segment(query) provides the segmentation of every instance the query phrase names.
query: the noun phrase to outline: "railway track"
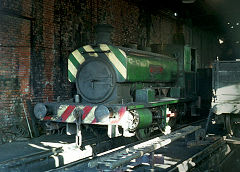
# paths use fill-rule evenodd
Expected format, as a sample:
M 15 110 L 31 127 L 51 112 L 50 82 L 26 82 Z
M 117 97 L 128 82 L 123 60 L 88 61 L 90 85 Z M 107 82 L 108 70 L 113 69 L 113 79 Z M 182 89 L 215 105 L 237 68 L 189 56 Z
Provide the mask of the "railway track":
M 84 171 L 99 170 L 110 170 L 110 171 L 121 168 L 120 170 L 124 171 L 128 168 L 130 162 L 134 160 L 138 160 L 130 165 L 132 166 L 136 166 L 147 160 L 151 164 L 153 161 L 154 151 L 164 146 L 173 142 L 178 139 L 183 137 L 197 130 L 199 130 L 200 126 L 189 126 L 187 125 L 183 125 L 176 128 L 175 131 L 168 135 L 164 135 L 160 134 L 154 136 L 150 139 L 146 141 L 125 141 L 121 140 L 124 138 L 109 139 L 95 140 L 92 138 L 84 141 L 86 146 L 85 150 L 81 150 L 76 147 L 74 143 L 66 145 L 66 146 L 43 151 L 29 155 L 24 156 L 6 161 L 0 163 L 0 171 L 71 171 L 75 171 L 81 169 L 87 169 Z M 190 123 L 192 125 L 201 125 L 204 129 L 205 119 Z M 162 157 L 155 158 L 155 161 L 162 161 L 161 159 Z M 87 145 L 87 143 L 98 143 L 98 144 Z M 119 141 L 124 141 L 122 143 Z
M 86 145 L 85 150 L 80 150 L 76 147 L 74 143 L 72 144 L 68 144 L 64 146 L 40 151 L 26 155 L 15 158 L 1 162 L 0 163 L 0 171 L 32 171 L 34 168 L 34 171 L 45 171 L 54 168 L 63 166 L 67 164 L 72 164 L 72 162 L 76 161 L 75 165 L 78 161 L 87 157 L 92 157 L 95 155 L 108 150 L 111 149 L 128 144 L 133 141 L 123 138 L 110 139 L 106 137 L 96 138 L 92 138 L 83 141 L 83 145 Z M 120 140 L 128 140 L 121 143 L 120 144 Z M 63 158 L 70 156 L 71 158 Z M 138 143 L 140 142 L 135 142 Z M 71 156 L 72 155 L 76 156 Z
M 84 150 L 81 150 L 77 147 L 76 147 L 75 143 L 67 144 L 59 144 L 54 145 L 54 148 L 48 148 L 51 147 L 50 145 L 44 148 L 43 150 L 39 151 L 40 149 L 37 151 L 33 153 L 21 156 L 7 160 L 3 161 L 0 162 L 0 171 L 3 172 L 17 172 L 15 171 L 23 172 L 27 172 L 34 171 L 39 172 L 62 166 L 77 160 L 82 159 L 86 157 L 92 156 L 94 153 L 99 152 L 99 148 L 98 150 L 94 150 L 93 148 L 96 143 L 99 142 L 105 143 L 110 142 L 110 138 L 104 137 L 100 139 L 102 140 L 97 140 L 97 138 L 91 138 L 87 139 L 83 142 L 85 146 Z M 34 146 L 38 147 L 38 144 Z M 59 140 L 61 136 L 60 134 L 59 138 Z M 40 147 L 41 149 L 44 147 Z M 91 144 L 92 146 L 89 145 Z
M 147 160 L 149 162 L 153 165 L 153 161 L 157 161 L 157 158 L 154 158 L 154 151 L 173 142 L 194 132 L 201 128 L 200 126 L 188 126 L 181 129 L 175 131 L 168 135 L 164 135 L 158 136 L 146 141 L 137 142 L 127 145 L 123 147 L 119 147 L 118 149 L 114 149 L 110 151 L 100 154 L 95 157 L 87 158 L 83 160 L 78 161 L 56 169 L 51 170 L 48 172 L 59 171 L 76 171 L 81 169 L 81 171 L 94 171 L 98 170 L 103 171 L 123 171 L 127 170 L 130 166 L 133 167 L 137 166 L 143 162 Z M 137 160 L 131 164 L 130 162 L 134 160 Z
M 155 151 L 180 139 L 187 136 L 188 137 L 191 133 L 195 133 L 195 136 L 200 137 L 196 133 L 198 133 L 205 127 L 205 123 L 206 119 L 197 121 L 190 123 L 195 126 L 183 125 L 175 129 L 175 131 L 168 135 L 155 135 L 150 139 L 146 141 L 140 141 L 136 142 L 99 154 L 94 157 L 90 157 L 77 161 L 56 169 L 49 170 L 48 172 L 63 171 L 118 171 L 137 170 L 141 171 L 146 170 L 141 168 L 141 164 L 148 163 L 151 169 L 154 169 L 154 164 L 157 163 L 164 164 L 164 157 L 154 153 Z M 204 162 L 210 162 L 214 165 L 214 160 L 222 161 L 225 156 L 229 153 L 227 145 L 225 141 L 220 137 L 214 137 L 212 138 L 208 138 L 208 140 L 195 140 L 186 144 L 190 150 L 194 146 L 198 145 L 202 146 L 200 152 L 199 150 L 193 154 L 188 158 L 182 160 L 177 163 L 168 170 L 172 171 L 187 171 L 191 169 L 195 169 L 199 167 L 204 169 L 205 165 Z M 215 153 L 217 157 L 213 156 Z M 209 168 L 213 166 L 208 166 Z
M 55 148 L 47 150 L 42 151 L 28 155 L 16 158 L 10 160 L 4 161 L 0 163 L 0 171 L 7 171 L 5 172 L 12 171 L 29 171 L 25 168 L 30 164 L 31 164 L 31 168 L 35 166 L 35 165 L 39 165 L 41 163 L 45 163 L 46 159 L 48 161 L 51 157 L 56 156 L 60 153 L 64 152 L 62 151 L 64 150 L 60 147 L 61 148 Z
M 201 128 L 198 126 L 189 126 L 184 128 L 171 133 L 171 134 L 164 136 L 156 137 L 147 141 L 126 148 L 122 151 L 120 151 L 113 153 L 103 158 L 99 158 L 94 161 L 90 161 L 88 164 L 88 167 L 92 168 L 96 167 L 101 169 L 102 170 L 111 170 L 115 169 L 125 171 L 128 167 L 125 165 L 135 159 L 138 159 L 142 157 L 146 154 L 149 153 L 149 161 L 153 160 L 154 155 L 154 151 L 173 142 L 178 139 L 187 135 Z
M 0 162 L 0 172 L 17 172 L 15 171 L 23 172 L 28 172 L 32 171 L 36 172 L 40 172 L 63 166 L 87 157 L 92 157 L 95 155 L 113 148 L 120 145 L 127 144 L 132 141 L 130 140 L 125 141 L 120 144 L 113 144 L 117 142 L 122 138 L 117 138 L 111 139 L 106 136 L 98 137 L 91 136 L 83 141 L 83 149 L 78 148 L 75 143 L 61 144 L 50 143 L 50 145 L 47 144 L 43 150 L 42 148 L 44 147 L 32 144 L 42 149 L 29 154 L 6 160 Z M 59 140 L 61 139 L 61 135 L 59 135 Z M 53 147 L 55 148 L 48 148 Z

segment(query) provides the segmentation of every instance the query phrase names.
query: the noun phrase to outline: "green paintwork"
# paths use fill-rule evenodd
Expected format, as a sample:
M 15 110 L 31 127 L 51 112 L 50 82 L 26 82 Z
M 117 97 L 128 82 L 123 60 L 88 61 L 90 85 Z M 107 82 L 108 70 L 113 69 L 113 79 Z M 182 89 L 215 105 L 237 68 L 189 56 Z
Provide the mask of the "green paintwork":
M 137 89 L 136 92 L 135 101 L 138 102 L 143 102 L 148 103 L 146 102 L 151 102 L 155 101 L 155 90 L 148 88 L 144 89 Z
M 181 87 L 171 87 L 170 92 L 170 97 L 176 98 L 180 98 L 181 96 Z
M 78 69 L 80 65 L 78 61 L 76 59 L 72 53 L 71 52 L 68 58 L 72 63 L 74 67 L 75 66 L 76 69 Z M 71 82 L 75 82 L 75 78 L 76 80 L 75 76 L 70 72 L 74 72 L 72 71 L 68 68 L 68 80 Z M 79 53 L 84 52 L 86 51 L 82 48 L 84 47 L 81 47 L 77 49 L 79 52 Z M 82 54 L 83 58 L 85 58 L 84 55 L 85 54 Z
M 139 123 L 137 129 L 145 128 L 151 125 L 152 123 L 152 114 L 150 110 L 148 109 L 137 109 L 136 112 L 138 113 L 139 117 Z
M 70 82 L 74 82 L 75 80 L 75 78 L 69 70 L 68 71 L 68 78 Z
M 166 120 L 167 116 L 166 112 L 167 108 L 167 105 L 163 105 L 162 107 L 161 105 L 162 117 L 162 125 L 161 125 L 163 128 L 164 130 L 167 125 L 168 125 Z
M 191 70 L 191 47 L 187 45 L 185 45 L 184 48 L 184 71 L 186 72 L 190 72 Z
M 141 105 L 134 105 L 128 106 L 129 111 L 130 110 L 135 109 L 139 109 L 147 107 L 144 105 L 139 104 Z
M 95 46 L 87 45 L 92 48 L 94 52 L 98 53 L 99 57 L 103 57 L 107 59 L 106 55 L 108 54 L 111 55 L 112 63 L 114 69 L 116 73 L 117 82 L 146 82 L 144 83 L 151 82 L 172 82 L 176 79 L 177 73 L 177 61 L 176 59 L 161 55 L 144 54 L 144 52 L 134 53 L 136 54 L 131 54 L 127 51 L 125 52 L 116 46 L 106 45 L 107 49 L 110 50 L 106 54 L 101 50 L 99 46 Z M 72 53 L 69 55 L 69 59 L 72 63 L 75 68 L 78 69 L 80 65 Z M 68 78 L 70 82 L 75 82 L 75 78 L 76 72 L 73 76 L 73 69 L 68 69 Z M 81 54 L 86 61 L 89 57 L 88 53 L 83 53 L 87 51 L 85 51 L 83 47 L 77 48 Z
M 154 107 L 164 105 L 177 103 L 180 101 L 177 100 L 170 100 L 172 101 L 160 102 L 156 103 L 152 103 L 151 106 Z
M 120 52 L 119 48 L 118 48 L 114 46 L 108 45 L 108 47 L 111 51 L 111 53 L 113 53 L 117 58 L 122 65 L 126 68 L 127 62 L 126 57 Z M 117 69 L 115 65 L 115 64 L 112 63 L 114 69 L 116 73 L 117 81 L 118 82 L 125 82 L 126 79 L 125 79 Z
M 127 80 L 130 82 L 138 82 L 136 81 L 143 82 L 171 82 L 175 80 L 177 73 L 177 63 L 176 59 L 170 58 L 160 58 L 154 57 L 148 56 L 150 57 L 144 56 L 138 56 L 131 55 L 127 56 Z M 150 68 L 151 66 L 156 67 L 154 68 L 159 67 L 163 69 L 161 72 L 150 72 Z
M 118 59 L 122 64 L 122 65 L 126 67 L 127 63 L 126 58 L 120 51 L 119 48 L 118 48 L 114 46 L 108 45 L 108 46 L 111 51 L 112 52 L 113 52 Z
M 173 100 L 165 101 L 151 102 L 150 102 L 146 104 L 130 105 L 127 107 L 129 111 L 130 110 L 145 108 L 151 108 L 164 105 L 173 104 L 177 103 L 180 101 L 177 99 Z

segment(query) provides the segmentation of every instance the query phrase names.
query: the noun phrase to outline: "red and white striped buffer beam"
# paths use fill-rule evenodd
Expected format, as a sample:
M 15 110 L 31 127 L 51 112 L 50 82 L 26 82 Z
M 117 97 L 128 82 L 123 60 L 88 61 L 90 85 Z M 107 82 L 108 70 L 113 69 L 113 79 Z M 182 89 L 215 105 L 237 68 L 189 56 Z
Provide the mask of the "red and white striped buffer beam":
M 46 120 L 56 122 L 76 123 L 76 118 L 80 116 L 81 114 L 81 123 L 84 124 L 89 124 L 108 125 L 110 124 L 115 125 L 121 125 L 128 117 L 129 113 L 126 106 L 116 106 L 112 108 L 109 108 L 103 105 L 93 106 L 95 105 L 60 105 L 57 111 L 57 115 L 47 115 L 41 120 Z

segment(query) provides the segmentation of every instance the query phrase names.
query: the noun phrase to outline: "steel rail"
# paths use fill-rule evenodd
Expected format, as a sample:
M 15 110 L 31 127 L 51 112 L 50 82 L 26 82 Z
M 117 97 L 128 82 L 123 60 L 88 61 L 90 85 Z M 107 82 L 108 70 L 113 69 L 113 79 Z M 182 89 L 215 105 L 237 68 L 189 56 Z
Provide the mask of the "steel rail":
M 220 152 L 223 150 L 227 152 L 222 153 L 224 154 L 224 156 L 220 156 L 217 158 L 221 157 L 223 159 L 225 155 L 226 157 L 226 153 L 230 153 L 225 150 L 227 149 L 226 146 L 226 141 L 225 141 L 221 138 L 220 138 L 213 143 L 208 146 L 201 151 L 184 161 L 179 164 L 172 169 L 168 171 L 171 172 L 175 172 L 182 171 L 182 172 L 186 171 L 190 171 L 190 170 L 198 167 L 203 161 L 207 162 L 205 161 L 211 156 Z M 209 170 L 211 171 L 210 168 Z
M 139 141 L 137 141 L 124 146 L 124 147 L 115 148 L 111 150 L 101 153 L 100 153 L 93 157 L 93 156 L 76 161 L 65 165 L 56 169 L 49 170 L 48 172 L 59 171 L 63 171 L 74 168 L 78 166 L 81 166 L 81 164 L 85 164 L 88 163 L 89 168 L 94 168 L 96 164 L 98 161 L 107 157 L 111 158 L 112 154 L 114 154 L 120 152 L 124 152 L 125 150 L 126 149 L 135 145 L 139 144 L 143 142 L 143 140 Z M 195 125 L 205 121 L 207 119 L 202 119 L 197 121 L 196 121 L 186 124 L 179 126 L 173 129 L 173 131 L 177 132 L 177 130 L 182 129 L 190 125 Z M 162 133 L 160 134 L 156 134 L 149 138 L 147 140 L 152 139 L 156 137 L 160 137 L 164 135 Z
M 65 150 L 62 145 L 62 147 L 59 147 L 46 150 L 42 150 L 34 153 L 22 156 L 0 162 L 0 170 L 1 172 L 4 171 L 8 172 L 9 171 L 32 171 L 30 170 L 32 166 L 36 165 L 36 163 L 42 164 L 46 164 L 44 165 L 51 163 L 51 161 L 49 160 L 53 159 L 52 163 L 53 162 L 55 161 L 54 159 L 59 156 L 61 157 L 64 152 L 68 150 Z M 90 138 L 86 140 L 85 139 L 84 143 L 96 143 L 98 140 L 95 138 Z M 50 164 L 49 167 L 43 168 L 46 170 L 48 170 L 50 168 Z M 110 140 L 104 139 L 106 140 L 101 140 L 104 142 Z M 72 146 L 70 145 L 72 144 L 66 144 L 74 148 L 76 147 Z M 39 171 L 41 171 L 43 170 L 40 170 L 41 166 L 40 164 L 39 166 Z
M 53 155 L 57 155 L 63 151 L 62 147 L 58 147 L 60 148 L 55 148 L 47 150 L 42 151 L 35 153 L 24 156 L 19 157 L 11 159 L 6 161 L 0 162 L 0 171 L 5 171 L 16 170 L 18 168 L 20 170 L 24 170 L 28 164 L 31 164 L 33 162 L 37 162 L 44 161 L 49 158 Z
M 158 137 L 152 139 L 133 146 L 122 151 L 121 152 L 117 152 L 108 156 L 104 158 L 97 159 L 88 163 L 88 166 L 93 168 L 99 166 L 100 164 L 102 168 L 111 169 L 111 170 L 121 166 L 123 166 L 130 162 L 131 160 L 136 159 L 142 156 L 147 153 L 150 153 L 160 148 L 173 142 L 178 139 L 187 135 L 201 128 L 200 126 L 189 126 L 182 129 L 173 132 L 167 135 L 162 136 Z
M 50 162 L 48 161 L 54 157 L 62 156 L 64 152 L 63 147 L 58 147 L 60 148 L 55 148 L 23 156 L 19 157 L 9 160 L 1 162 L 0 163 L 0 171 L 5 171 L 17 169 L 23 170 L 24 168 L 25 172 L 32 164 L 47 162 L 45 164 Z M 136 141 L 136 142 L 128 144 L 129 145 L 121 145 L 125 147 L 115 148 L 111 147 L 109 150 L 104 153 L 99 153 L 96 157 L 94 153 L 92 156 L 91 156 L 71 162 L 67 164 L 61 164 L 62 167 L 56 167 L 59 169 L 69 168 L 79 165 L 77 164 L 85 163 L 90 160 L 93 162 L 100 158 L 105 157 L 109 154 L 113 154 L 108 152 L 126 152 L 125 149 L 133 146 L 139 144 L 140 144 L 144 141 Z M 94 144 L 94 139 L 97 144 L 100 141 L 96 139 L 98 138 L 91 138 L 87 140 L 84 140 L 84 143 L 90 143 Z M 148 151 L 142 151 L 140 154 L 136 152 L 136 156 L 140 155 L 143 153 L 148 152 L 154 149 L 154 147 L 150 147 L 146 149 Z M 165 136 L 161 136 L 164 134 L 158 134 L 156 135 L 151 137 L 148 139 L 152 139 L 155 137 L 167 137 Z M 182 126 L 181 126 L 174 129 L 175 132 L 184 127 L 188 125 L 187 124 Z M 100 144 L 110 140 L 108 139 L 101 139 Z M 204 120 L 199 120 L 201 121 L 196 121 L 190 124 L 196 124 Z M 49 167 L 44 170 L 46 170 L 50 169 L 50 165 Z M 91 163 L 89 163 L 89 166 L 91 166 Z

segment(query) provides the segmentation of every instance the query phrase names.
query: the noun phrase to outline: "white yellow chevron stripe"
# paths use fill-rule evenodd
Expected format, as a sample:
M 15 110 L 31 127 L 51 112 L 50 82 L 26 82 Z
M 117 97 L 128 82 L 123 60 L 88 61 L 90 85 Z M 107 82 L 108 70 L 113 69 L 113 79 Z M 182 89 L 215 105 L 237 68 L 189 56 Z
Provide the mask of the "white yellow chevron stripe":
M 85 59 L 81 54 L 78 49 L 74 51 L 73 50 L 72 54 L 79 63 L 80 64 L 82 64 L 85 60 Z
M 70 60 L 69 58 L 68 61 L 68 69 L 75 78 L 76 78 L 77 70 L 75 66 L 74 66 Z
M 127 57 L 127 56 L 125 52 L 123 50 L 119 49 L 119 50 L 126 59 Z
M 95 52 L 95 50 L 89 45 L 85 45 L 87 46 L 83 46 L 84 50 L 87 52 Z M 88 53 L 89 55 L 94 57 L 98 57 L 98 54 L 96 53 Z
M 125 67 L 119 60 L 115 55 L 114 53 L 110 52 L 109 53 L 105 53 L 105 54 L 112 63 L 116 68 L 122 76 L 125 80 L 127 76 L 127 71 Z M 108 51 L 110 50 L 108 46 L 105 44 L 100 44 L 100 49 L 103 51 Z

